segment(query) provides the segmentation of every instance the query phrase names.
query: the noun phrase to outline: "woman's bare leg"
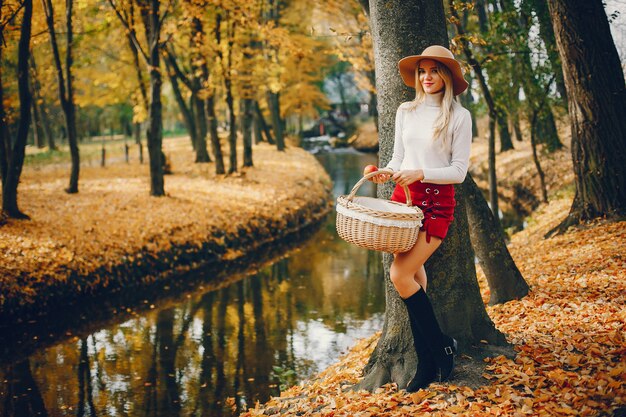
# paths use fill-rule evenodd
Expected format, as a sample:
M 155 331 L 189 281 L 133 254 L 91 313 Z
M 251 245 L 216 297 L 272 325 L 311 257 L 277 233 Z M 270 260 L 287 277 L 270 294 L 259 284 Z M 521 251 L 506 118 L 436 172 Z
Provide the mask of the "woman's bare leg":
M 426 292 L 427 282 L 427 276 L 424 265 L 422 265 L 420 269 L 414 274 L 414 279 Z
M 436 237 L 431 236 L 430 242 L 426 242 L 426 232 L 420 231 L 418 235 L 417 241 L 413 248 L 407 252 L 396 254 L 390 270 L 390 277 L 394 286 L 402 298 L 407 298 L 419 290 L 422 285 L 415 280 L 416 273 L 421 273 L 425 262 L 440 245 L 442 240 Z M 418 274 L 420 279 L 425 284 L 426 275 L 424 270 L 424 275 Z

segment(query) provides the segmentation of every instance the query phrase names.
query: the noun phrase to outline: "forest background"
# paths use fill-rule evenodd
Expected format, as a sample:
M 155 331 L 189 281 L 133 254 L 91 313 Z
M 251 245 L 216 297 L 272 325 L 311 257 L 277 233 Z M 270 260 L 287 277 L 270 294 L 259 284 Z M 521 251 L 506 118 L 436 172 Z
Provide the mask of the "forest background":
M 18 148 L 29 143 L 27 161 L 62 159 L 68 150 L 72 160 L 67 192 L 79 192 L 80 146 L 100 140 L 103 164 L 106 143 L 123 137 L 125 153 L 133 152 L 126 140 L 133 136 L 139 159 L 143 160 L 142 140 L 148 145 L 152 195 L 164 195 L 163 172 L 169 170 L 162 151 L 163 134 L 189 133 L 197 163 L 214 162 L 217 175 L 238 171 L 237 130 L 241 131 L 244 167 L 252 165 L 252 141 L 268 141 L 283 150 L 285 133 L 300 136 L 308 129 L 319 128 L 319 118 L 326 113 L 351 134 L 355 124 L 344 123 L 355 111 L 347 107 L 364 105 L 376 121 L 376 102 L 372 46 L 367 17 L 358 1 L 330 1 L 311 4 L 300 1 L 221 1 L 192 0 L 161 2 L 156 0 L 123 1 L 47 0 L 39 2 L 2 0 L 1 25 L 0 109 L 2 149 L 3 213 L 19 218 L 22 214 L 17 205 L 17 182 L 23 161 Z M 459 48 L 461 39 L 468 41 L 476 58 L 481 63 L 496 109 L 501 152 L 514 146 L 511 137 L 522 140 L 521 122 L 530 124 L 534 109 L 538 143 L 544 142 L 548 152 L 562 147 L 554 121 L 567 114 L 566 92 L 547 5 L 533 0 L 518 2 L 480 0 L 472 3 L 457 2 L 462 12 L 457 22 L 450 20 L 449 31 L 454 51 L 464 59 Z M 620 56 L 624 57 L 624 5 L 619 1 L 605 3 Z M 474 88 L 461 98 L 476 118 L 489 112 L 476 76 L 467 65 L 465 70 Z M 228 151 L 219 133 L 227 132 Z M 465 35 L 460 37 L 456 23 L 460 24 Z M 25 87 L 19 88 L 22 73 Z

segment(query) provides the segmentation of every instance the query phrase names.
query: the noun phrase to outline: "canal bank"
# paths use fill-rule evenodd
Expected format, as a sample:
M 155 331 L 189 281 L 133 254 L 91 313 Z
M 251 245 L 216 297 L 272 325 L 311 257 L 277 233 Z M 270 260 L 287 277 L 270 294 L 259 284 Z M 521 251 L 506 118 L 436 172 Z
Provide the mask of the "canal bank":
M 164 141 L 164 149 L 174 173 L 165 178 L 166 197 L 156 198 L 148 196 L 148 165 L 117 163 L 106 167 L 86 166 L 81 171 L 80 194 L 68 195 L 62 191 L 68 174 L 63 166 L 25 166 L 19 198 L 20 207 L 32 217 L 29 221 L 10 220 L 0 228 L 0 324 L 11 324 L 66 310 L 73 305 L 109 295 L 117 297 L 122 292 L 138 292 L 155 285 L 164 286 L 187 271 L 205 268 L 218 268 L 223 263 L 235 264 L 247 256 L 321 222 L 330 209 L 330 178 L 315 158 L 301 149 L 289 148 L 283 153 L 264 143 L 255 147 L 255 166 L 229 176 L 215 176 L 213 164 L 192 164 L 193 156 L 186 138 L 176 138 Z
M 249 253 L 237 262 L 241 269 L 225 271 L 196 270 L 179 275 L 173 282 L 191 284 L 181 292 L 171 284 L 160 291 L 125 292 L 133 301 L 116 296 L 119 305 L 112 308 L 105 300 L 93 299 L 92 306 L 78 314 L 68 313 L 45 322 L 41 320 L 0 330 L 0 415 L 21 416 L 13 410 L 27 406 L 43 415 L 56 416 L 85 415 L 150 415 L 166 417 L 192 415 L 233 416 L 316 374 L 334 363 L 358 340 L 371 335 L 382 327 L 385 301 L 380 254 L 348 244 L 338 237 L 335 230 L 335 214 L 331 211 L 320 224 L 302 231 L 286 244 L 270 245 L 271 253 Z M 332 179 L 332 195 L 345 194 L 361 176 L 363 166 L 377 162 L 375 155 L 341 149 L 317 152 L 317 158 Z M 368 182 L 358 194 L 374 195 L 374 185 Z

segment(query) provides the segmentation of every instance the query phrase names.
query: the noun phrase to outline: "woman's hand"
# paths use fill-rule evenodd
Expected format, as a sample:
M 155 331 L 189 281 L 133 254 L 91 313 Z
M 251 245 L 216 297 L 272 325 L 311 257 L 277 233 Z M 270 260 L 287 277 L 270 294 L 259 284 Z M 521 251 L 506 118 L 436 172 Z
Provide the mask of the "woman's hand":
M 390 174 L 385 173 L 381 173 L 369 178 L 369 180 L 378 184 L 381 184 L 387 181 L 388 181 L 391 176 Z M 378 171 L 378 167 L 374 165 L 368 165 L 364 168 L 363 172 L 363 176 L 373 172 Z
M 422 181 L 424 178 L 424 174 L 422 169 L 415 170 L 402 170 L 394 173 L 392 179 L 399 185 L 403 186 L 407 186 L 417 181 Z

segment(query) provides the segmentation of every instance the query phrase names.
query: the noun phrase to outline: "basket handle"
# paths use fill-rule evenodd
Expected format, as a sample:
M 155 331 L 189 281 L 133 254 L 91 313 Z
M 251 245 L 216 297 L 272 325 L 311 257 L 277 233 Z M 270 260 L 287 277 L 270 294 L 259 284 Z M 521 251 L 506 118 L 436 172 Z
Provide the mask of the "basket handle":
M 379 170 L 369 173 L 363 176 L 363 178 L 356 183 L 347 198 L 349 202 L 352 201 L 356 194 L 358 190 L 366 181 L 375 176 L 379 174 L 386 174 L 393 175 L 394 171 L 390 169 L 384 168 Z M 407 186 L 402 186 L 404 190 L 406 197 L 406 206 L 412 206 L 412 201 L 411 197 L 410 192 Z

